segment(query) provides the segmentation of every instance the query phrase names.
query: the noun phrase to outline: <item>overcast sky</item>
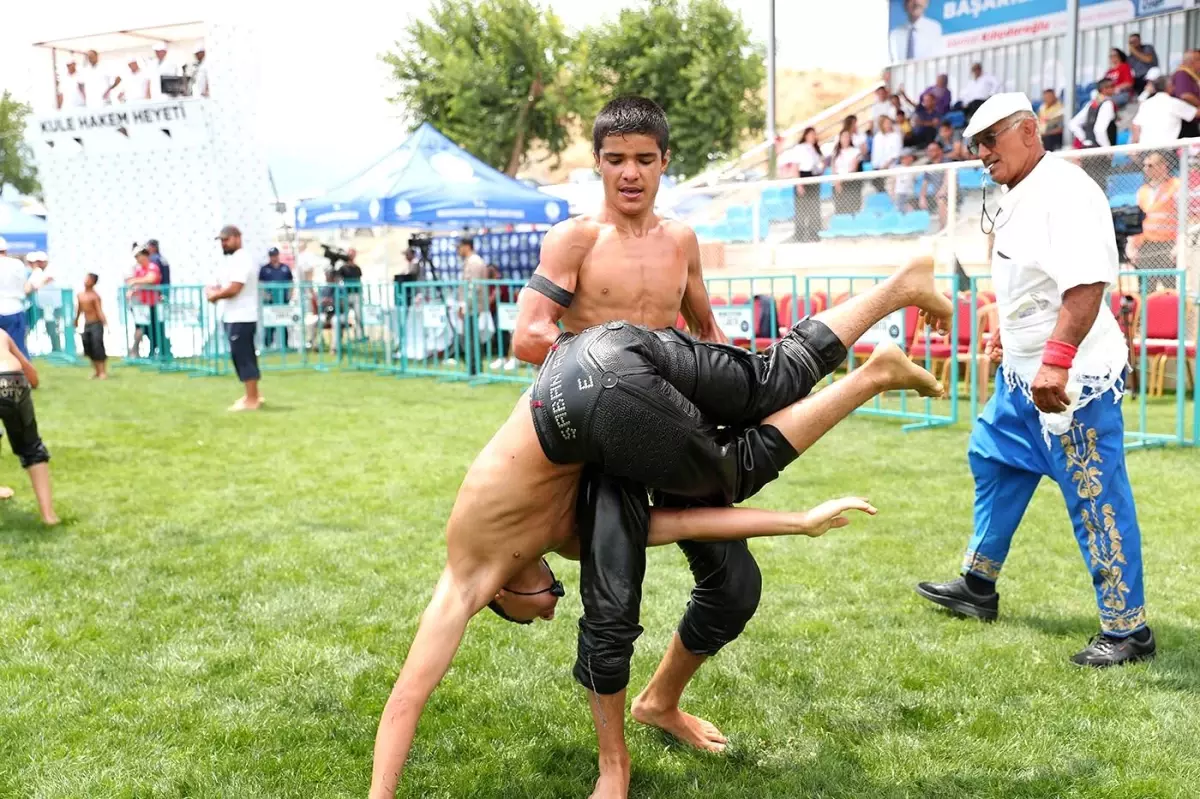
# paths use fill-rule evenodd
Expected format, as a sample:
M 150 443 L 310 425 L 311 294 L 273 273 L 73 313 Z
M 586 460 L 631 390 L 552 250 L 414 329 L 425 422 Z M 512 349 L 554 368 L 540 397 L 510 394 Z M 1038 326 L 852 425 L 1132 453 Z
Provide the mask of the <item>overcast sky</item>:
M 237 13 L 262 33 L 264 108 L 259 120 L 262 138 L 281 193 L 288 195 L 323 189 L 397 143 L 402 134 L 395 119 L 396 109 L 385 101 L 389 93 L 387 73 L 376 57 L 399 39 L 408 20 L 427 11 L 428 0 L 395 0 L 390 3 L 344 0 L 322 5 L 322 13 L 297 15 L 295 2 L 279 0 L 217 0 L 194 5 L 196 14 L 187 13 L 188 4 L 166 4 L 159 0 L 59 0 L 37 4 L 13 0 L 0 16 L 0 85 L 26 97 L 37 81 L 31 42 L 144 26 L 195 21 L 203 13 L 211 19 L 237 19 Z M 886 61 L 886 0 L 841 0 L 831 3 L 802 0 L 776 0 L 776 23 L 779 66 L 872 74 Z M 626 0 L 549 0 L 549 5 L 574 30 L 615 15 L 622 8 L 637 4 Z M 726 0 L 748 23 L 756 40 L 766 43 L 769 0 Z M 859 31 L 852 38 L 832 32 L 846 29 L 852 20 Z M 339 124 L 334 108 L 346 116 Z

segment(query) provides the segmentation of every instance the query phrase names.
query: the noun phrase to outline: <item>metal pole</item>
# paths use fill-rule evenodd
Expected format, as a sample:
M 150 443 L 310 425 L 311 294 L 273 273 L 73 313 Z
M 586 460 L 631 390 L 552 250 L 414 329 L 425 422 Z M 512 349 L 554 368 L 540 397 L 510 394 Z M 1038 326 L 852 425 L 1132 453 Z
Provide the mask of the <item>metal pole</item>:
M 777 177 L 776 164 L 776 43 L 775 18 L 775 0 L 768 0 L 769 12 L 767 77 L 768 82 L 767 93 L 767 110 L 766 135 L 768 142 L 768 178 L 773 179 Z
M 1076 114 L 1076 75 L 1078 55 L 1079 0 L 1067 0 L 1067 27 L 1064 43 L 1066 47 L 1067 64 L 1063 106 L 1064 110 L 1064 125 L 1062 149 L 1067 150 L 1071 149 L 1074 141 L 1074 137 L 1069 124 Z

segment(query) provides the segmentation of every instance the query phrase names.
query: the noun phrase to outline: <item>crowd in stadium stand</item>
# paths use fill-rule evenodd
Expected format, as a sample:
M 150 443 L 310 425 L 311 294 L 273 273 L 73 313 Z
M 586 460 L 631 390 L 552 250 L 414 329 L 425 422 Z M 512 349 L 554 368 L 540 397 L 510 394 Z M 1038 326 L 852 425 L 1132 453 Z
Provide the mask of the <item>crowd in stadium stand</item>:
M 816 129 L 806 128 L 799 142 L 779 155 L 780 174 L 785 177 L 836 176 L 831 185 L 795 186 L 792 242 L 814 241 L 831 236 L 901 232 L 909 218 L 915 226 L 928 214 L 928 224 L 946 224 L 948 195 L 946 172 L 940 170 L 866 179 L 835 179 L 861 172 L 971 160 L 961 134 L 973 114 L 987 98 L 1004 89 L 1003 82 L 976 63 L 971 66 L 969 80 L 955 94 L 945 73 L 912 99 L 903 86 L 888 87 L 888 74 L 864 114 L 844 117 L 836 135 L 824 141 Z M 1047 150 L 1060 150 L 1065 130 L 1074 134 L 1076 150 L 1130 143 L 1167 146 L 1181 138 L 1200 135 L 1196 122 L 1200 99 L 1200 51 L 1186 51 L 1178 70 L 1164 71 L 1154 46 L 1132 33 L 1126 52 L 1115 48 L 1109 52 L 1109 69 L 1092 84 L 1079 87 L 1075 109 L 1066 109 L 1060 89 L 1048 87 L 1034 102 Z M 1144 234 L 1129 239 L 1129 261 L 1159 268 L 1173 266 L 1175 197 L 1179 187 L 1176 160 L 1168 156 L 1091 156 L 1078 161 L 1107 193 L 1114 208 L 1138 206 L 1150 221 Z M 959 192 L 978 187 L 981 175 L 960 173 Z M 902 216 L 900 224 L 878 223 L 871 215 L 896 215 Z M 770 220 L 787 211 L 772 206 L 767 210 Z M 822 209 L 831 205 L 834 218 L 822 219 Z

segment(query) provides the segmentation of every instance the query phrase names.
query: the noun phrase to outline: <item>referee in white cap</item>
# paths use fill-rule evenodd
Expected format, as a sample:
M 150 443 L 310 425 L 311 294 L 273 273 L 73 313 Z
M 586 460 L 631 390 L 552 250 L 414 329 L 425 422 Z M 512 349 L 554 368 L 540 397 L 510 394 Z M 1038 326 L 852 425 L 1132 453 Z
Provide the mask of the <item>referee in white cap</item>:
M 993 234 L 992 274 L 1001 327 L 987 347 L 993 361 L 1001 363 L 996 391 L 973 428 L 967 456 L 975 479 L 974 533 L 966 549 L 960 578 L 947 583 L 919 583 L 918 594 L 953 611 L 987 620 L 997 619 L 999 602 L 996 584 L 1014 534 L 1038 483 L 1046 476 L 1058 482 L 1084 559 L 1093 579 L 1101 632 L 1070 660 L 1079 665 L 1104 667 L 1152 657 L 1156 647 L 1144 606 L 1140 531 L 1125 462 L 1122 398 L 1127 357 L 1126 344 L 1104 296 L 1118 278 L 1118 257 L 1110 210 L 1104 192 L 1079 167 L 1045 153 L 1030 102 L 1023 93 L 1006 93 L 990 97 L 975 114 L 963 136 L 995 182 L 1005 187 L 994 217 L 984 214 L 984 233 Z

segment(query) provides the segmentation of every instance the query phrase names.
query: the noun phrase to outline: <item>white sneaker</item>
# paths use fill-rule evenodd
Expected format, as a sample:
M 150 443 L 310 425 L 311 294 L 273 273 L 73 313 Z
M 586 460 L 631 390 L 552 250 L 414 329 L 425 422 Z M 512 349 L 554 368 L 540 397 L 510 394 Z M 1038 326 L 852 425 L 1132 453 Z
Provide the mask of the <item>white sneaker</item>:
M 504 358 L 499 358 L 489 363 L 489 369 L 494 370 L 499 370 L 503 368 L 505 364 Z
M 509 358 L 504 364 L 503 368 L 507 371 L 513 371 L 519 368 L 520 363 L 517 359 L 513 358 Z

